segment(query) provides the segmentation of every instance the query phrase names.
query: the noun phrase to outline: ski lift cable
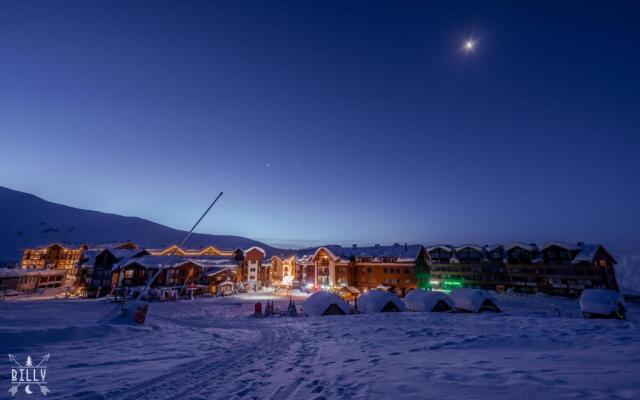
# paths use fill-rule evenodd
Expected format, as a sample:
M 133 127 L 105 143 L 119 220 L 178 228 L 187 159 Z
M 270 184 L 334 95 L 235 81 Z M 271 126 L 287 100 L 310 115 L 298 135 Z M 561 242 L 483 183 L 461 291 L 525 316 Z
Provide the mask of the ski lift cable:
M 191 235 L 195 229 L 220 198 L 223 194 L 222 190 L 196 222 L 187 234 L 180 244 L 180 249 L 184 245 Z M 147 291 L 149 290 L 151 285 L 159 275 L 162 271 L 161 267 L 155 274 L 151 276 L 146 286 L 143 290 L 138 297 L 139 299 L 142 295 L 146 295 Z M 186 285 L 187 279 L 185 279 L 185 284 L 180 292 L 181 294 Z

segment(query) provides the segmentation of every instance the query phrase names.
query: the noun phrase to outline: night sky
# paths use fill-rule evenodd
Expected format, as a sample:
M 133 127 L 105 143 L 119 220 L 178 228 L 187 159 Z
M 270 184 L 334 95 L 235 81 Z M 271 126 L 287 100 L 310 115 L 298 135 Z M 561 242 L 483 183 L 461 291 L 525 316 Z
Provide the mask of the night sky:
M 221 189 L 226 194 L 200 228 L 199 232 L 242 235 L 277 245 L 405 243 L 481 243 L 554 240 L 600 242 L 618 252 L 640 252 L 640 7 L 637 2 L 514 2 L 338 1 L 117 2 L 5 1 L 0 2 L 0 184 L 67 205 L 147 218 L 177 228 L 188 228 Z M 475 40 L 473 51 L 463 51 L 465 40 Z

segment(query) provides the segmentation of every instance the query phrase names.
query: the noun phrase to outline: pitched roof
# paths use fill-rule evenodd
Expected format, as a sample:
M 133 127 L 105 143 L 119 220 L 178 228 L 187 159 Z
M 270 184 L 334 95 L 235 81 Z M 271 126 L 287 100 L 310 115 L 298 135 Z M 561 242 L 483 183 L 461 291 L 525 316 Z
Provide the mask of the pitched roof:
M 616 258 L 600 244 L 582 244 L 579 252 L 573 260 L 573 263 L 586 262 L 593 262 L 596 255 L 599 249 L 601 249 L 609 255 L 613 260 L 613 262 L 617 264 Z
M 544 250 L 550 247 L 554 246 L 559 247 L 566 250 L 573 251 L 577 251 L 581 249 L 581 245 L 579 244 L 573 244 L 557 241 L 553 241 L 555 242 L 550 242 L 545 244 L 544 246 L 540 248 L 540 250 Z
M 337 246 L 333 250 L 334 254 L 344 260 L 348 260 L 354 257 L 360 257 L 383 258 L 383 257 L 396 258 L 400 261 L 413 261 L 417 259 L 423 246 L 421 245 L 401 245 L 382 246 L 356 247 L 343 247 Z
M 215 268 L 237 267 L 241 262 L 232 257 L 224 256 L 192 257 L 176 255 L 163 256 L 161 255 L 148 255 L 128 257 L 113 265 L 113 270 L 121 269 L 129 265 L 138 264 L 149 269 L 166 269 L 175 268 L 190 262 L 204 269 Z
M 432 245 L 427 247 L 427 251 L 431 251 L 439 248 L 444 250 L 448 252 L 452 252 L 454 251 L 454 247 L 452 245 L 448 245 L 438 244 L 436 245 Z
M 505 250 L 508 251 L 512 249 L 517 247 L 520 248 L 530 251 L 534 251 L 538 249 L 537 245 L 532 243 L 530 244 L 525 243 L 521 242 L 513 242 L 506 246 L 505 245 Z
M 480 246 L 476 244 L 466 244 L 458 246 L 454 249 L 457 251 L 459 251 L 465 248 L 471 248 L 481 252 L 483 251 L 483 248 Z

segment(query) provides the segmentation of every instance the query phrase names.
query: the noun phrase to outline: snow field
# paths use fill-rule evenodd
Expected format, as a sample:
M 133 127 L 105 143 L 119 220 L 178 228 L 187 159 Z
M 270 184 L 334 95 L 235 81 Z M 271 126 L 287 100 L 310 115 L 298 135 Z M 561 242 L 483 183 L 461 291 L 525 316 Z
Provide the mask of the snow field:
M 629 321 L 582 320 L 577 301 L 540 295 L 497 295 L 496 299 L 503 312 L 499 314 L 390 313 L 290 318 L 255 318 L 251 316 L 256 298 L 265 303 L 267 295 L 258 294 L 244 297 L 207 298 L 190 301 L 150 304 L 147 327 L 96 324 L 114 305 L 109 303 L 84 300 L 0 302 L 0 352 L 25 357 L 49 353 L 50 398 L 115 399 L 346 399 L 387 398 L 526 399 L 631 399 L 640 397 L 640 307 L 630 303 Z M 289 299 L 275 298 L 277 307 L 285 310 Z

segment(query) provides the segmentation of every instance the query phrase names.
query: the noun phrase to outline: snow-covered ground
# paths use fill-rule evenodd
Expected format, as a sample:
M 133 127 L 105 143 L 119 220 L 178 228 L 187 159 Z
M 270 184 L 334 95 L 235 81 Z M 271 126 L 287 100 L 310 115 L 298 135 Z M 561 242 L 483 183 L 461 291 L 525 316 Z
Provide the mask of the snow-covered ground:
M 42 354 L 50 353 L 48 386 L 52 391 L 48 398 L 114 399 L 413 399 L 421 398 L 478 399 L 640 399 L 640 308 L 633 304 L 627 321 L 585 320 L 580 317 L 577 301 L 546 296 L 497 295 L 497 301 L 504 312 L 499 314 L 437 314 L 421 313 L 367 314 L 344 316 L 257 319 L 252 317 L 253 303 L 259 299 L 264 303 L 268 295 L 201 299 L 171 303 L 152 303 L 146 327 L 96 324 L 97 320 L 115 306 L 109 302 L 86 300 L 12 301 L 0 302 L 0 353 L 39 359 Z M 1 391 L 9 398 L 8 358 L 3 367 L 6 388 Z M 289 300 L 280 298 L 275 303 L 284 309 Z

